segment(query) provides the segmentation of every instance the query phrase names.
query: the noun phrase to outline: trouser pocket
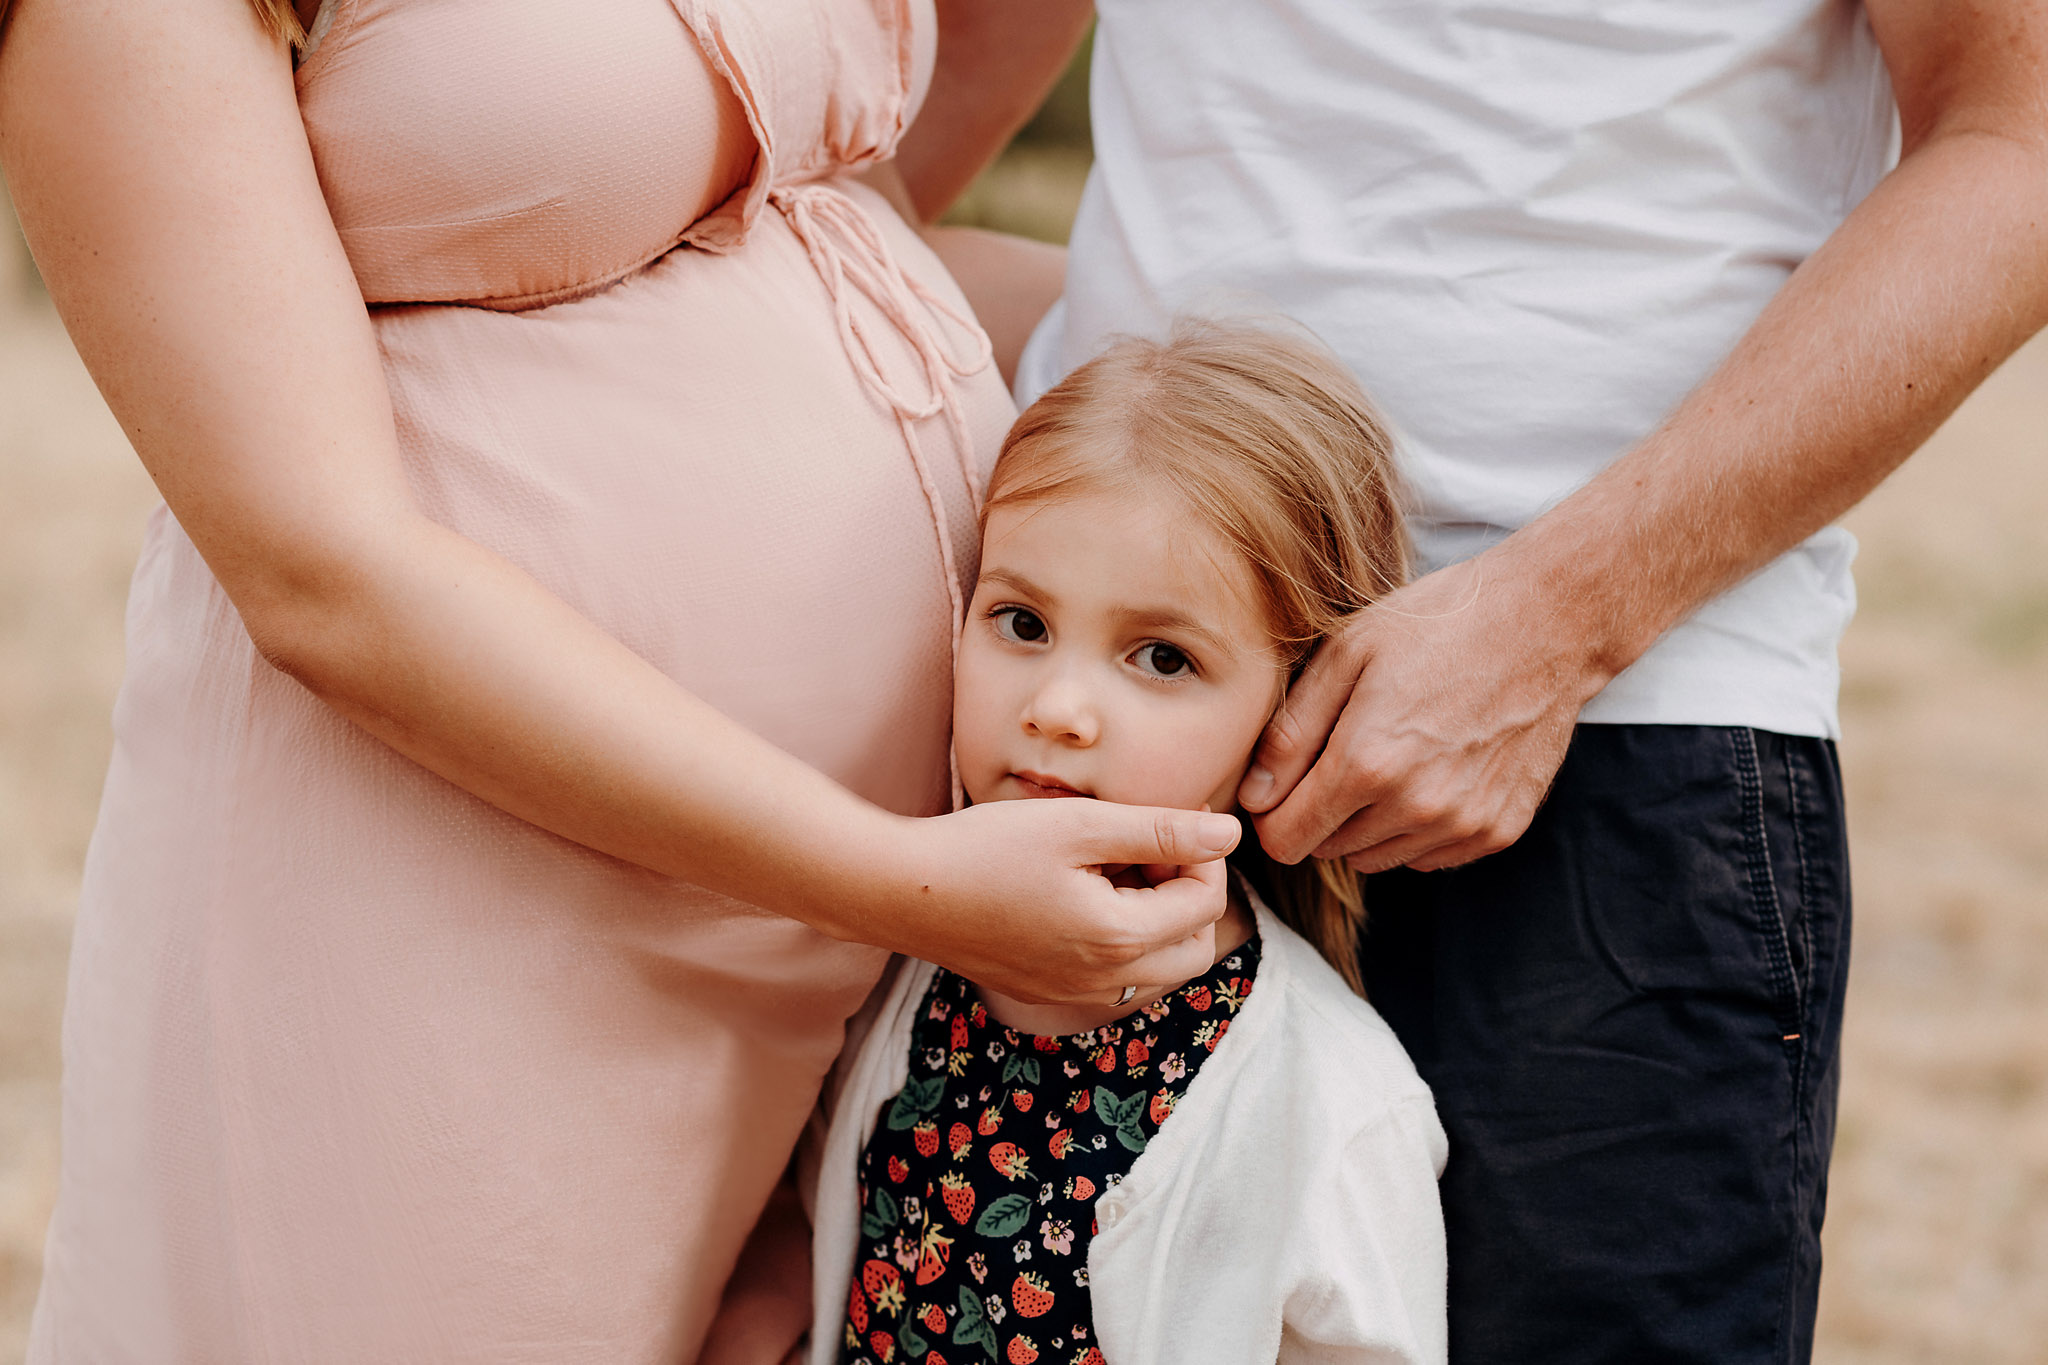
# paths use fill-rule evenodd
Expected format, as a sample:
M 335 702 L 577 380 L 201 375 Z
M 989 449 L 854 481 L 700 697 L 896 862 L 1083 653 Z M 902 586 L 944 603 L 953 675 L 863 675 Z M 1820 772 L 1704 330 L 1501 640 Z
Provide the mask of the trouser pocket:
M 1832 1138 L 1841 975 L 1846 959 L 1846 854 L 1831 744 L 1729 727 L 1583 726 L 1529 834 L 1503 853 L 1446 873 L 1396 873 L 1370 879 L 1371 916 L 1362 958 L 1368 990 L 1433 1086 L 1452 1146 L 1442 1190 L 1449 1244 L 1452 1362 L 1797 1362 L 1809 1354 L 1827 1150 Z

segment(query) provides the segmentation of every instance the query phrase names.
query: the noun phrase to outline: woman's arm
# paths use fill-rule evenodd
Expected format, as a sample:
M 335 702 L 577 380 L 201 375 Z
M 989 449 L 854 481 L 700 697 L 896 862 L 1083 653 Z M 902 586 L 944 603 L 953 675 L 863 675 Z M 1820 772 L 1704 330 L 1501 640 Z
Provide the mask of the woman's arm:
M 1147 894 L 1120 893 L 1086 869 L 1099 861 L 1198 863 L 1234 840 L 1234 821 L 1090 803 L 1011 803 L 926 822 L 881 812 L 694 698 L 503 560 L 423 517 L 409 497 L 370 321 L 321 196 L 297 107 L 288 57 L 241 0 L 164 0 L 138 7 L 102 0 L 19 0 L 0 57 L 0 153 L 26 232 L 79 351 L 172 510 L 235 604 L 263 656 L 398 751 L 520 817 L 591 847 L 802 918 L 829 933 L 931 956 L 1001 987 L 1061 998 L 1182 977 L 1208 962 L 1202 929 L 1222 910 L 1220 863 Z

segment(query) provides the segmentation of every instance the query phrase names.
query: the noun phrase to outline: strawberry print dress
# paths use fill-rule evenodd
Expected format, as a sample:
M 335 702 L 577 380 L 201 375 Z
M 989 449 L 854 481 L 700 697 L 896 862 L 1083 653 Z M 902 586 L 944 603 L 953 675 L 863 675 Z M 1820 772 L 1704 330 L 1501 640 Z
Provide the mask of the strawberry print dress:
M 936 972 L 912 1034 L 909 1078 L 886 1109 L 862 1152 L 860 1171 L 861 1244 L 842 1331 L 839 1365 L 1032 1365 L 1105 1365 L 1093 1338 L 1087 1263 L 1095 1197 L 1121 1180 L 1169 1115 L 1251 991 L 1260 948 L 1256 938 L 1222 958 L 1208 973 L 1146 1008 L 1092 1032 L 1062 1036 L 1021 1034 L 991 1019 L 973 983 L 944 970 Z

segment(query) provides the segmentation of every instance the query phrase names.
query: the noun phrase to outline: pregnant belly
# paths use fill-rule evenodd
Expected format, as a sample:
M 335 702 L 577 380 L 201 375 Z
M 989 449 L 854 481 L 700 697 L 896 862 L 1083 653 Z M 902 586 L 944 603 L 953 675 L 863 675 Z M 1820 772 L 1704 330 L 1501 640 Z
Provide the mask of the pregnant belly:
M 872 800 L 905 813 L 944 808 L 952 629 L 933 520 L 895 417 L 853 376 L 822 287 L 798 245 L 769 215 L 743 251 L 722 257 L 680 249 L 616 287 L 576 302 L 514 315 L 442 306 L 385 310 L 377 319 L 410 477 L 429 514 L 512 561 L 698 696 Z M 973 510 L 943 423 L 918 428 L 966 574 L 972 573 Z M 966 382 L 969 431 L 990 452 L 1010 411 L 999 381 L 990 373 Z

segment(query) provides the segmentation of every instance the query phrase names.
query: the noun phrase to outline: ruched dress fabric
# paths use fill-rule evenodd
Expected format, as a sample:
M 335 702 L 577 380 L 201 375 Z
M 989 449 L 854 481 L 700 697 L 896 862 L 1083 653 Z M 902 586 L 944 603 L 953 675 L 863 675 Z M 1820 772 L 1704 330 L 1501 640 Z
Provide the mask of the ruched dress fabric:
M 729 1274 L 885 955 L 581 848 L 504 814 L 392 752 L 266 664 L 176 520 L 157 512 L 133 583 L 115 749 L 79 912 L 66 1020 L 63 1172 L 29 1358 L 38 1365 L 194 1362 L 692 1361 Z M 964 301 L 922 243 L 852 173 L 890 152 L 920 98 L 933 44 L 928 0 L 331 0 L 298 76 L 302 111 L 329 206 L 374 316 L 409 480 L 429 515 L 505 557 L 695 694 L 868 799 L 904 814 L 945 810 L 953 626 L 975 552 L 975 488 L 1013 410 Z

